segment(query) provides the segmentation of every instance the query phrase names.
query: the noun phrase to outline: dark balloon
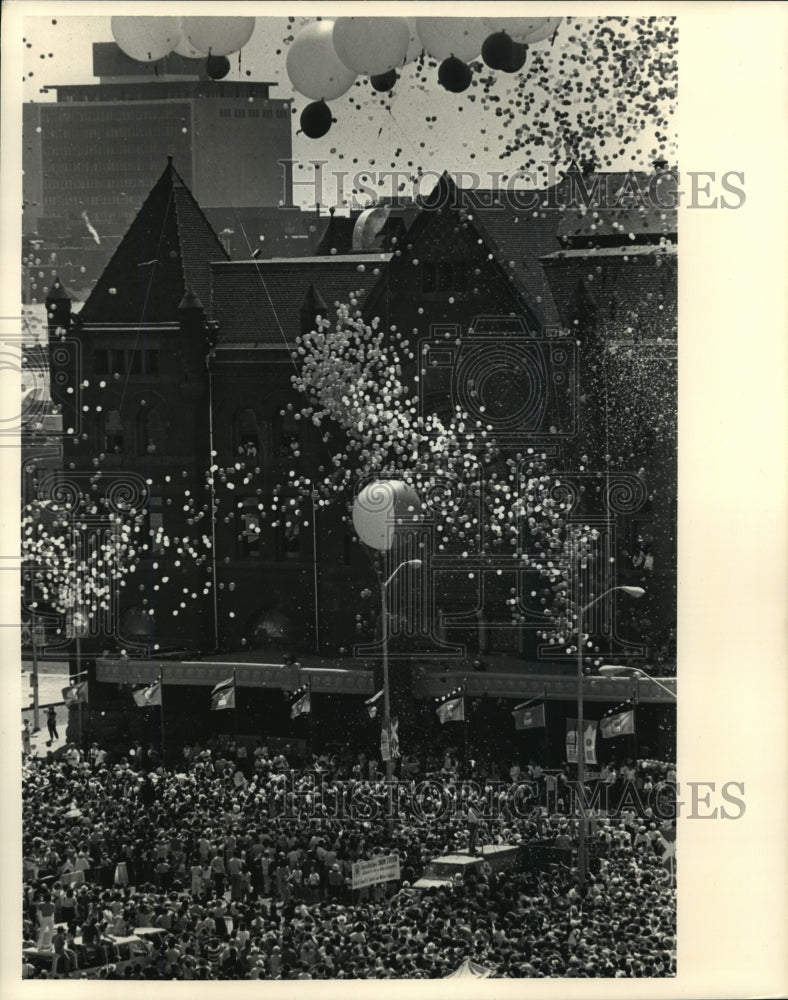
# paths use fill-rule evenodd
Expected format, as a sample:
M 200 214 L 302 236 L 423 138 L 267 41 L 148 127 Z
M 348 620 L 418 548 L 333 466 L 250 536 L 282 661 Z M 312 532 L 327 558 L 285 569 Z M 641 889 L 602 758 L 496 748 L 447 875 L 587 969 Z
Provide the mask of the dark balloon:
M 392 69 L 386 73 L 370 76 L 370 82 L 374 90 L 380 92 L 387 92 L 392 90 L 399 76 L 394 69 Z
M 510 73 L 515 73 L 522 69 L 526 62 L 527 50 L 527 45 L 512 42 L 512 59 L 501 69 L 505 72 Z
M 441 62 L 438 71 L 438 79 L 440 84 L 450 92 L 458 93 L 467 89 L 471 82 L 472 72 L 467 64 L 454 56 L 450 56 Z
M 514 44 L 509 35 L 502 31 L 490 35 L 484 41 L 481 52 L 482 57 L 487 66 L 495 70 L 505 70 L 514 60 Z
M 323 137 L 330 129 L 332 124 L 332 113 L 325 101 L 317 101 L 311 103 L 304 108 L 300 117 L 301 130 L 307 137 L 315 139 Z
M 207 71 L 208 75 L 211 79 L 218 80 L 223 79 L 229 72 L 231 67 L 229 59 L 225 56 L 209 56 L 207 60 Z

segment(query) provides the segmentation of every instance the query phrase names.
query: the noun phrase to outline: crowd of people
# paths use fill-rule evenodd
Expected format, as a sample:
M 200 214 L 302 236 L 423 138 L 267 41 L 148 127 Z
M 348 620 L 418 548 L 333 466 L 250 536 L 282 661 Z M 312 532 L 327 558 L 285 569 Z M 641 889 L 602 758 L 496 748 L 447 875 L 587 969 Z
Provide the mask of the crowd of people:
M 566 776 L 543 773 L 538 766 L 474 761 L 473 785 L 462 785 L 456 758 L 413 754 L 398 761 L 398 782 L 386 785 L 378 762 L 348 751 L 317 756 L 309 770 L 293 769 L 285 753 L 270 752 L 265 745 L 239 752 L 219 743 L 185 748 L 176 766 L 163 767 L 155 750 L 138 744 L 121 756 L 94 745 L 84 754 L 73 745 L 45 758 L 28 758 L 23 770 L 24 947 L 54 948 L 63 960 L 51 969 L 27 966 L 25 975 L 80 974 L 78 941 L 99 951 L 103 978 L 244 979 L 442 978 L 469 958 L 499 977 L 654 977 L 675 975 L 675 879 L 663 863 L 661 843 L 667 824 L 650 810 L 630 806 L 610 816 L 595 810 L 589 824 L 591 868 L 580 892 L 574 867 L 578 820 L 559 789 Z M 473 805 L 481 819 L 477 844 L 553 844 L 558 850 L 554 864 L 496 872 L 486 859 L 476 871 L 448 886 L 423 890 L 413 886 L 432 858 L 468 849 Z M 151 962 L 118 966 L 112 949 L 101 941 L 134 933 L 135 928 L 160 928 Z M 353 889 L 352 863 L 396 852 L 400 860 L 400 880 Z M 637 775 L 640 788 L 667 778 L 654 761 L 652 770 Z M 629 778 L 624 768 L 611 770 L 614 783 Z M 531 778 L 527 798 L 511 795 Z M 560 793 L 551 799 L 550 781 Z

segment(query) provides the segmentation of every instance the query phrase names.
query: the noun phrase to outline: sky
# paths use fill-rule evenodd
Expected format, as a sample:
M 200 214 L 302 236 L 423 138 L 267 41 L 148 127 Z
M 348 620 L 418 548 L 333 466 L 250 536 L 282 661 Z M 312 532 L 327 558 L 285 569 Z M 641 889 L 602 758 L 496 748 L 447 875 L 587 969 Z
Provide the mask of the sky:
M 326 178 L 339 171 L 373 170 L 474 171 L 481 176 L 481 188 L 504 184 L 520 167 L 532 172 L 522 186 L 543 187 L 548 183 L 548 170 L 568 166 L 568 157 L 556 149 L 558 114 L 586 114 L 586 138 L 582 147 L 609 155 L 611 167 L 648 169 L 660 146 L 650 115 L 641 127 L 627 127 L 629 147 L 608 138 L 603 151 L 596 142 L 611 130 L 612 115 L 601 116 L 612 100 L 599 96 L 602 87 L 591 59 L 585 59 L 586 43 L 599 36 L 589 32 L 593 19 L 563 19 L 553 46 L 548 39 L 532 47 L 521 74 L 492 73 L 487 69 L 475 71 L 473 85 L 462 94 L 450 94 L 437 81 L 437 64 L 405 67 L 391 97 L 375 93 L 364 77 L 330 105 L 336 120 L 326 137 L 313 141 L 298 133 L 297 116 L 308 101 L 295 92 L 284 67 L 290 40 L 312 17 L 260 16 L 248 45 L 230 57 L 232 69 L 226 80 L 265 80 L 276 84 L 271 96 L 294 99 L 293 154 L 304 179 L 313 177 L 312 159 L 327 161 L 323 171 Z M 60 10 L 52 14 L 25 17 L 19 42 L 24 58 L 23 100 L 53 100 L 41 89 L 59 84 L 96 82 L 92 75 L 92 43 L 113 41 L 111 16 L 74 16 Z M 136 6 L 152 10 L 151 4 L 103 4 L 101 9 L 128 15 Z M 629 29 L 608 51 L 621 53 L 638 37 Z M 650 73 L 641 52 L 633 52 L 631 72 Z M 324 205 L 337 201 L 336 184 L 326 182 Z M 569 74 L 578 77 L 568 110 L 566 100 Z M 194 11 L 194 5 L 171 4 L 166 12 Z M 587 119 L 599 102 L 599 122 L 589 126 Z M 324 19 L 336 9 L 333 4 L 318 5 Z M 381 186 L 381 193 L 392 193 L 397 182 L 386 181 Z M 43 3 L 32 6 L 54 12 L 57 6 Z M 607 54 L 600 39 L 595 52 L 600 57 Z M 413 183 L 407 179 L 402 193 L 413 193 Z M 670 158 L 676 143 L 662 143 Z M 245 14 L 261 8 L 255 3 L 245 5 Z M 419 4 L 415 10 L 433 12 L 429 5 Z M 290 9 L 299 11 L 311 5 L 299 4 Z M 352 179 L 342 194 L 352 192 Z M 507 156 L 507 146 L 519 147 Z M 404 13 L 414 5 L 401 5 Z M 588 108 L 590 93 L 595 103 Z

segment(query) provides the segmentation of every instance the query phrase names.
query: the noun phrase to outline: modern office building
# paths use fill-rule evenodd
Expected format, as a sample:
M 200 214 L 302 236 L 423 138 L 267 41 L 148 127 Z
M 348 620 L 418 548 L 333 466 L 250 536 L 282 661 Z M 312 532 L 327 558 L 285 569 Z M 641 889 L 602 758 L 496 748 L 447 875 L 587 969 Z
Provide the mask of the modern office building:
M 124 55 L 114 43 L 96 43 L 93 48 L 93 69 L 99 83 L 53 87 L 57 100 L 27 105 L 24 117 L 26 227 L 33 225 L 42 236 L 61 237 L 80 225 L 85 234 L 118 236 L 127 229 L 161 172 L 161 164 L 171 154 L 203 209 L 273 208 L 290 202 L 285 173 L 278 161 L 291 158 L 291 101 L 271 97 L 272 82 L 208 80 L 203 62 L 172 55 L 152 64 L 137 63 Z

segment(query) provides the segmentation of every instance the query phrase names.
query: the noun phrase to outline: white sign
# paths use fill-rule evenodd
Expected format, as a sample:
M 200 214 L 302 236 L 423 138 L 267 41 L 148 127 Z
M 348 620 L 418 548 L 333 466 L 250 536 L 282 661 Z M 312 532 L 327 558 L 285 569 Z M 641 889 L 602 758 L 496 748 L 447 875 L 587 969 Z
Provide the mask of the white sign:
M 371 885 L 400 879 L 400 860 L 398 855 L 380 856 L 369 860 L 356 862 L 352 865 L 352 888 L 356 889 Z

